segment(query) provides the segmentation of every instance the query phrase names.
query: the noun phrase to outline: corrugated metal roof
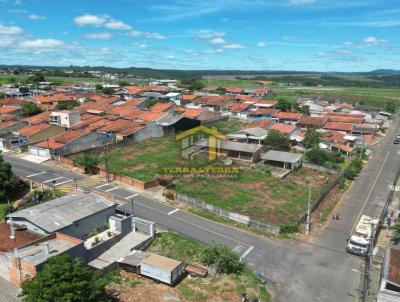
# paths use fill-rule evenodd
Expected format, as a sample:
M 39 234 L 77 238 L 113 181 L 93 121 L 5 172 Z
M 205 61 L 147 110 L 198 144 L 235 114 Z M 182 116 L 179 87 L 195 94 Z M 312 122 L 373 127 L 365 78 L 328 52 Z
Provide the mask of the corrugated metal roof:
M 103 210 L 113 206 L 114 204 L 98 194 L 92 193 L 87 194 L 68 195 L 25 209 L 16 212 L 9 215 L 9 217 L 26 219 L 47 232 L 51 233 L 70 225 L 79 220 Z
M 21 302 L 22 300 L 23 299 L 19 298 L 19 294 L 21 293 L 21 289 L 18 288 L 6 280 L 1 277 L 0 278 L 0 301 L 3 302 Z
M 262 159 L 269 161 L 273 161 L 289 163 L 293 163 L 300 160 L 302 156 L 302 154 L 298 153 L 287 152 L 281 151 L 271 150 L 261 156 Z

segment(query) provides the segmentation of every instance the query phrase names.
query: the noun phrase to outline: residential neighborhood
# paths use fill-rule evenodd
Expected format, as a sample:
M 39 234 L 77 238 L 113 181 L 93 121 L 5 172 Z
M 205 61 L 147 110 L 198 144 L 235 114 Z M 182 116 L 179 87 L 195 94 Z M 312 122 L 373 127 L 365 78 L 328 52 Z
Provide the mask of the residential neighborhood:
M 74 3 L 65 1 L 0 0 L 0 302 L 56 302 L 279 302 L 298 301 L 389 302 L 400 301 L 400 61 L 397 18 L 400 7 L 396 1 L 292 0 L 141 1 L 123 0 Z

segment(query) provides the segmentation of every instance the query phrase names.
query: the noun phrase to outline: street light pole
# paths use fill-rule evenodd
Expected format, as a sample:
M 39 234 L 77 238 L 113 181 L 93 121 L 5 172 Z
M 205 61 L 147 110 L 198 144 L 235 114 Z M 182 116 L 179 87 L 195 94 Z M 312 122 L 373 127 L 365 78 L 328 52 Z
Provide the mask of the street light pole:
M 106 180 L 108 182 L 110 182 L 109 177 L 109 171 L 108 166 L 107 153 L 106 144 L 107 143 L 103 142 L 103 151 L 105 164 Z
M 307 214 L 307 220 L 306 231 L 307 235 L 310 235 L 311 227 L 310 225 L 311 221 L 310 223 L 311 209 L 311 186 L 310 184 L 309 189 L 308 203 Z

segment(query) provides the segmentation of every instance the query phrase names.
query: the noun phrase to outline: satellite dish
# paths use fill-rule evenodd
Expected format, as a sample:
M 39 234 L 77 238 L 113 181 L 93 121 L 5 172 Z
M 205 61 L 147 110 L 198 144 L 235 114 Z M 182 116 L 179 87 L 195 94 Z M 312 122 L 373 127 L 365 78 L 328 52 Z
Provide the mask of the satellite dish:
M 229 166 L 233 164 L 233 162 L 231 158 L 224 158 L 226 159 L 221 158 L 221 159 L 224 164 L 224 165 Z

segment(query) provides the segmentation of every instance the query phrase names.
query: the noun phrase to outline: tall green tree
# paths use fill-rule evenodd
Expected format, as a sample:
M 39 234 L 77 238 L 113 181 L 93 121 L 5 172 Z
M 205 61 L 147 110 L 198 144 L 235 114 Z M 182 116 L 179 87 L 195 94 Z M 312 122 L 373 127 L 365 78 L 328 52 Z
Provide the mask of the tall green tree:
M 11 196 L 11 194 L 16 192 L 18 184 L 18 179 L 12 171 L 11 165 L 7 162 L 6 163 L 1 155 L 0 158 L 0 201 L 4 201 Z
M 210 244 L 203 249 L 201 256 L 201 261 L 206 265 L 214 267 L 218 274 L 235 274 L 239 273 L 243 270 L 244 266 L 240 259 L 240 255 L 232 250 L 228 247 L 224 245 L 218 244 Z
M 84 154 L 79 156 L 74 159 L 74 165 L 77 166 L 84 168 L 86 174 L 91 174 L 93 169 L 94 168 L 100 163 L 100 159 L 98 156 L 90 154 Z
M 279 98 L 277 103 L 275 104 L 275 108 L 285 112 L 291 111 L 294 105 L 295 104 L 291 101 L 285 98 Z
M 312 148 L 319 145 L 320 139 L 320 133 L 319 133 L 314 129 L 308 129 L 305 135 L 303 143 L 307 149 L 310 148 Z
M 267 137 L 263 140 L 263 144 L 265 145 L 268 150 L 286 151 L 290 149 L 290 141 L 287 135 L 284 134 L 276 130 L 270 130 L 268 133 Z
M 45 302 L 49 301 L 68 302 L 98 302 L 111 301 L 105 291 L 106 281 L 99 273 L 84 266 L 83 262 L 77 259 L 72 260 L 68 254 L 51 257 L 35 277 L 26 281 L 22 285 L 23 302 Z
M 41 110 L 36 104 L 30 103 L 24 103 L 21 107 L 21 109 L 22 113 L 26 116 L 31 116 L 37 114 L 41 112 Z

